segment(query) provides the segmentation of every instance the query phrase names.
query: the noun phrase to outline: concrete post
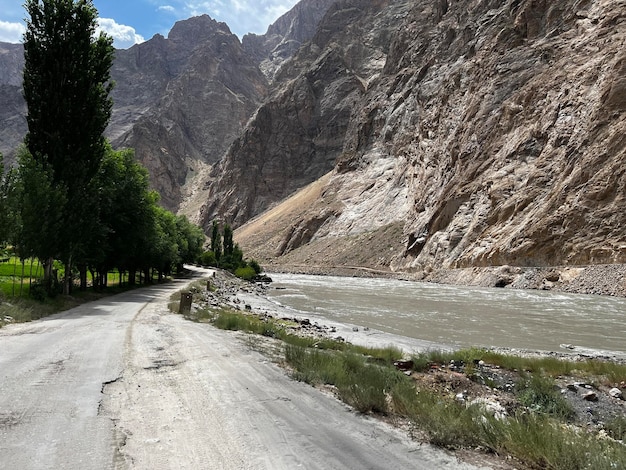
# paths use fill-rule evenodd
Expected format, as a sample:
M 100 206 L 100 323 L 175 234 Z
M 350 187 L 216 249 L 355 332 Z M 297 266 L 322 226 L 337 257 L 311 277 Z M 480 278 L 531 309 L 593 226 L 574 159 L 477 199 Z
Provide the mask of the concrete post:
M 191 310 L 192 301 L 193 297 L 193 294 L 188 292 L 184 292 L 180 294 L 182 295 L 181 296 L 179 308 L 179 313 L 182 314 L 189 314 Z

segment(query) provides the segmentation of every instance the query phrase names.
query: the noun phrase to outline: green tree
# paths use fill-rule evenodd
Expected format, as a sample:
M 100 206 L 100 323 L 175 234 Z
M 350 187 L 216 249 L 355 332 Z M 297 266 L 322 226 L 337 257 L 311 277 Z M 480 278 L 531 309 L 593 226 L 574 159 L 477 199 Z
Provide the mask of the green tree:
M 9 244 L 13 245 L 17 244 L 17 237 L 19 233 L 20 221 L 18 211 L 18 206 L 19 188 L 16 176 L 17 176 L 15 169 L 10 169 L 5 172 L 2 152 L 0 154 L 0 244 Z
M 19 214 L 21 222 L 20 231 L 18 235 L 20 257 L 23 259 L 29 257 L 37 257 L 43 262 L 46 275 L 44 280 L 47 291 L 51 292 L 55 280 L 52 275 L 53 261 L 58 253 L 58 237 L 63 225 L 61 208 L 65 206 L 65 192 L 54 185 L 50 169 L 32 157 L 32 156 L 24 146 L 18 153 L 19 167 L 18 171 L 19 191 Z M 47 238 L 41 235 L 48 234 Z
M 181 268 L 183 263 L 196 261 L 201 254 L 205 238 L 204 234 L 200 228 L 190 223 L 186 217 L 175 215 L 158 206 L 158 195 L 149 189 L 148 173 L 146 169 L 134 159 L 134 151 L 130 149 L 115 151 L 109 147 L 90 189 L 95 196 L 93 208 L 98 214 L 98 229 L 92 238 L 87 263 L 95 280 L 94 287 L 104 287 L 106 283 L 106 273 L 116 266 L 120 273 L 129 272 L 129 283 L 134 284 L 137 271 L 143 273 L 146 280 L 151 279 L 150 269 L 155 269 L 159 274 L 159 279 L 172 272 L 173 267 Z
M 219 226 L 218 222 L 214 220 L 212 224 L 211 245 L 211 249 L 218 263 L 220 259 L 222 254 L 222 240 L 221 235 L 219 230 Z
M 158 274 L 159 280 L 164 276 L 169 275 L 172 271 L 174 266 L 180 265 L 181 261 L 179 250 L 176 220 L 175 215 L 159 206 L 155 205 L 153 209 L 155 216 L 155 224 L 152 233 L 152 240 L 150 244 L 151 252 L 151 256 L 148 264 L 144 266 L 145 277 L 148 278 L 149 268 L 155 268 Z
M 233 272 L 240 267 L 245 267 L 246 264 L 243 260 L 243 253 L 239 246 L 233 242 L 233 230 L 229 224 L 225 224 L 223 230 L 223 254 L 218 265 L 225 269 Z
M 234 248 L 233 237 L 233 230 L 229 224 L 225 224 L 223 230 L 223 253 L 226 258 L 232 256 Z
M 181 215 L 176 218 L 180 262 L 177 268 L 181 272 L 183 263 L 193 263 L 198 261 L 203 252 L 203 247 L 206 238 L 201 228 L 189 222 L 186 216 Z
M 92 180 L 91 191 L 97 195 L 97 203 L 94 207 L 98 212 L 99 226 L 91 240 L 92 244 L 87 262 L 95 280 L 94 287 L 104 287 L 106 283 L 106 273 L 116 267 L 120 273 L 129 272 L 129 282 L 134 285 L 136 272 L 145 262 L 143 253 L 151 238 L 151 232 L 154 227 L 154 207 L 159 199 L 156 193 L 150 190 L 147 170 L 134 159 L 134 151 L 130 149 L 115 151 L 109 146 L 96 177 Z
M 24 44 L 25 59 L 23 88 L 28 110 L 27 118 L 28 130 L 25 142 L 38 170 L 47 177 L 51 186 L 62 195 L 63 205 L 55 209 L 63 222 L 60 233 L 54 235 L 43 226 L 38 232 L 39 238 L 53 240 L 57 243 L 40 243 L 41 247 L 48 246 L 46 252 L 41 254 L 44 260 L 59 256 L 65 264 L 65 292 L 69 294 L 71 267 L 87 254 L 85 243 L 95 226 L 93 200 L 86 196 L 91 181 L 96 174 L 106 150 L 106 142 L 103 135 L 111 115 L 112 101 L 109 96 L 112 86 L 110 75 L 114 52 L 111 38 L 103 34 L 95 35 L 97 12 L 91 0 L 27 0 L 25 6 L 28 16 Z M 24 191 L 40 191 L 24 185 Z

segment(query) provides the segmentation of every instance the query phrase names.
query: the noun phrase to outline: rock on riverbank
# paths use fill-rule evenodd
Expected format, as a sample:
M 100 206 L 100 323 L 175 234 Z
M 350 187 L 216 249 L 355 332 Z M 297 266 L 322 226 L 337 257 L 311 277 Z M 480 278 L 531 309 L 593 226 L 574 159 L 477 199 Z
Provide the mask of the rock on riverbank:
M 547 290 L 570 293 L 604 295 L 626 297 L 626 264 L 578 266 L 527 267 L 511 266 L 478 267 L 414 272 L 396 272 L 388 270 L 354 266 L 306 266 L 302 265 L 288 266 L 275 264 L 270 266 L 274 272 L 288 272 L 306 274 L 370 277 L 387 277 L 444 284 L 468 286 Z
M 434 271 L 421 276 L 422 280 L 439 283 L 475 286 L 550 290 L 573 293 L 619 296 L 626 297 L 626 265 L 622 264 L 609 265 L 542 267 L 517 267 L 513 266 L 485 267 Z

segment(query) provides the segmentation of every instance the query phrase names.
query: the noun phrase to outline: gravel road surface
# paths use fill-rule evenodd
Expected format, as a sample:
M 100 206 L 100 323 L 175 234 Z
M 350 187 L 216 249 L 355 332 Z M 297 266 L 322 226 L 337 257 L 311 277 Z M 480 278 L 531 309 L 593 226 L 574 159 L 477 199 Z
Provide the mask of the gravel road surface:
M 168 295 L 182 287 L 181 280 L 170 284 L 142 289 L 95 302 L 30 324 L 12 325 L 0 330 L 0 468 L 9 470 L 40 469 L 394 469 L 475 469 L 443 451 L 411 441 L 404 433 L 376 420 L 359 415 L 330 396 L 287 377 L 283 370 L 254 349 L 240 334 L 216 330 L 210 325 L 189 322 L 167 310 Z

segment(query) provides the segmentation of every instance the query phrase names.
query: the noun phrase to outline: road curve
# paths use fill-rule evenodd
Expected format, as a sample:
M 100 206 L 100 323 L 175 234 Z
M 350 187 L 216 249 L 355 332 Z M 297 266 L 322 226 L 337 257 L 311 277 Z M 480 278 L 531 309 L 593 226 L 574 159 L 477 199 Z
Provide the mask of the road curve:
M 183 286 L 178 282 L 113 296 L 30 324 L 14 325 L 0 330 L 0 468 L 7 469 L 356 469 L 474 469 L 442 451 L 413 442 L 401 432 L 374 419 L 361 416 L 326 394 L 288 378 L 280 368 L 255 351 L 244 335 L 216 330 L 209 325 L 192 323 L 167 311 L 167 296 Z

